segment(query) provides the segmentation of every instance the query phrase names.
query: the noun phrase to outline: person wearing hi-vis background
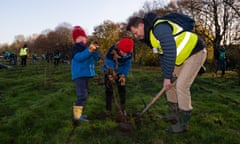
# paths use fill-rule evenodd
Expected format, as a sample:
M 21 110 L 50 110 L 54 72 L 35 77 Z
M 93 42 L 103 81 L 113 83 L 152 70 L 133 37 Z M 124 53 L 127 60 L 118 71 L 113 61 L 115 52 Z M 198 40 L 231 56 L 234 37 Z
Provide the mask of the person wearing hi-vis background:
M 27 57 L 28 51 L 27 44 L 23 44 L 25 45 L 20 49 L 20 53 L 19 53 L 21 60 L 21 65 L 22 67 L 26 66 L 27 62 Z
M 100 52 L 97 43 L 91 43 L 88 47 L 87 42 L 88 38 L 84 30 L 79 26 L 75 26 L 72 31 L 72 36 L 74 43 L 73 47 L 72 48 L 72 57 L 71 66 L 72 80 L 74 81 L 76 88 L 77 99 L 73 106 L 73 124 L 75 125 L 79 124 L 80 121 L 84 121 L 87 122 L 88 120 L 86 116 L 87 115 L 83 115 L 83 109 L 88 96 L 88 85 L 89 79 L 95 76 L 95 67 L 94 62 L 98 61 L 100 58 Z
M 169 122 L 174 122 L 171 126 L 166 128 L 166 130 L 174 133 L 183 132 L 187 130 L 189 126 L 189 121 L 191 117 L 192 109 L 190 88 L 197 75 L 199 70 L 205 61 L 206 60 L 207 52 L 205 48 L 205 43 L 199 36 L 192 32 L 188 31 L 184 31 L 183 28 L 174 22 L 169 20 L 160 19 L 155 13 L 149 12 L 144 15 L 144 17 L 133 16 L 128 19 L 127 30 L 131 32 L 134 36 L 136 38 L 147 44 L 149 46 L 156 52 L 160 55 L 160 60 L 163 73 L 163 88 L 166 92 L 169 109 L 169 114 L 164 117 L 165 120 Z M 177 76 L 177 80 L 173 83 L 171 83 L 172 76 Z

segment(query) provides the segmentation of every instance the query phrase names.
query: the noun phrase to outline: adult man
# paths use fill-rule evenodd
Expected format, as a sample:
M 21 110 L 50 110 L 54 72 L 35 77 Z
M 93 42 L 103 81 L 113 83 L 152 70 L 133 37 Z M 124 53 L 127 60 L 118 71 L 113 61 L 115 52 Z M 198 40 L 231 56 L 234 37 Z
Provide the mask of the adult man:
M 191 32 L 185 31 L 177 24 L 169 20 L 160 19 L 156 14 L 151 12 L 144 15 L 144 18 L 134 16 L 129 18 L 127 26 L 127 30 L 131 31 L 134 37 L 144 42 L 149 46 L 156 52 L 157 51 L 160 55 L 161 66 L 162 68 L 164 80 L 163 81 L 163 87 L 166 92 L 169 106 L 169 114 L 165 117 L 169 121 L 177 121 L 177 123 L 172 125 L 168 130 L 176 133 L 185 131 L 188 129 L 188 125 L 191 115 L 192 109 L 190 88 L 193 82 L 196 77 L 201 66 L 204 62 L 206 58 L 207 53 L 205 47 L 205 43 L 195 34 Z M 171 79 L 174 74 L 178 77 L 174 84 L 171 83 Z
M 26 66 L 27 62 L 27 55 L 28 51 L 27 44 L 23 44 L 25 45 L 20 49 L 20 53 L 19 54 L 21 58 L 21 65 L 22 67 Z

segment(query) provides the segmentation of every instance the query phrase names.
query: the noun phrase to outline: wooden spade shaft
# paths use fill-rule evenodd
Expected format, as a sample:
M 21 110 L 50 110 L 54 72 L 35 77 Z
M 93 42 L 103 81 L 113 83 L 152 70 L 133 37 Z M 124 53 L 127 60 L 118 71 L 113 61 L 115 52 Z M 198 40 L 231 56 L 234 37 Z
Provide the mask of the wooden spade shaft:
M 154 103 L 162 96 L 165 91 L 164 87 L 163 89 L 162 87 L 161 91 L 159 91 L 156 95 L 144 109 L 140 114 L 141 117 Z

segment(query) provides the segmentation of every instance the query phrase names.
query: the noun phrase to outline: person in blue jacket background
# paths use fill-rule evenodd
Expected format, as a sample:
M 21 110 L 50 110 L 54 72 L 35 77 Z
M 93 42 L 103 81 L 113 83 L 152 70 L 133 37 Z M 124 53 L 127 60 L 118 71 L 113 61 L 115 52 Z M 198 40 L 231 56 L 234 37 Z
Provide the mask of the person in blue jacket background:
M 90 44 L 90 46 L 87 46 L 87 36 L 84 30 L 79 26 L 75 26 L 72 32 L 72 36 L 74 43 L 73 47 L 72 48 L 72 54 L 71 69 L 72 79 L 76 85 L 76 89 L 77 99 L 74 105 L 73 106 L 73 123 L 78 125 L 79 121 L 88 121 L 85 115 L 82 115 L 84 106 L 88 96 L 88 83 L 89 79 L 95 76 L 95 67 L 94 62 L 99 60 L 100 59 L 99 52 L 100 54 L 99 49 L 97 44 Z
M 132 62 L 132 53 L 134 45 L 134 41 L 130 38 L 129 38 L 123 37 L 125 38 L 122 38 L 108 49 L 105 59 L 105 64 L 103 67 L 103 69 L 105 73 L 105 84 L 106 104 L 106 110 L 111 112 L 112 108 L 113 90 L 114 83 L 116 82 L 118 88 L 118 92 L 120 99 L 120 103 L 122 112 L 126 115 L 125 107 L 126 103 L 126 78 L 128 75 Z

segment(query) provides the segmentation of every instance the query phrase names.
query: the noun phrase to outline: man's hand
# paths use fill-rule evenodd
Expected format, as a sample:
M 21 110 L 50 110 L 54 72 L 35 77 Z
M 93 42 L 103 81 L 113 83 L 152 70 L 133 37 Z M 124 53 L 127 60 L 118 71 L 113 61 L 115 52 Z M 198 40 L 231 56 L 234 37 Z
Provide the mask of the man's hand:
M 171 79 L 164 79 L 163 83 L 163 87 L 165 91 L 169 89 L 170 89 L 171 85 Z

